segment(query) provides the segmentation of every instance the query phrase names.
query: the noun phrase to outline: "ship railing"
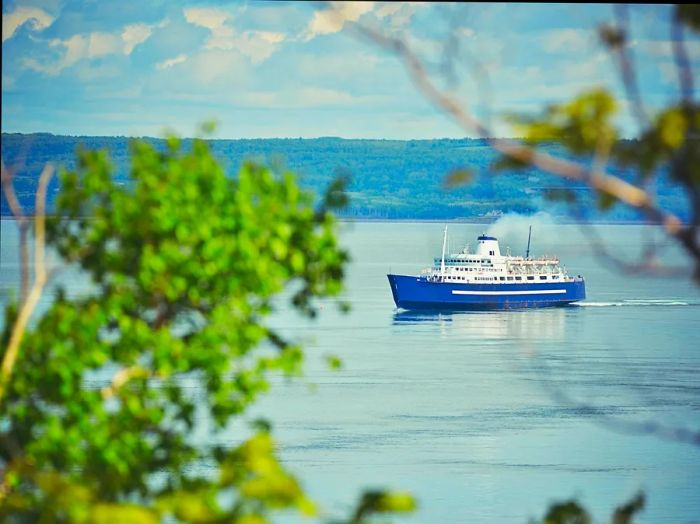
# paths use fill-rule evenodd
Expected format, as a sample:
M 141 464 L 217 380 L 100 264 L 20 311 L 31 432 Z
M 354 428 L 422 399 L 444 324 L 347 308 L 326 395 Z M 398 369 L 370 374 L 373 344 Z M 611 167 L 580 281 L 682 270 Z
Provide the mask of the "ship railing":
M 508 262 L 515 265 L 529 266 L 538 265 L 555 265 L 560 263 L 559 259 L 555 258 L 547 258 L 543 257 L 538 259 L 522 259 L 520 260 L 516 259 Z

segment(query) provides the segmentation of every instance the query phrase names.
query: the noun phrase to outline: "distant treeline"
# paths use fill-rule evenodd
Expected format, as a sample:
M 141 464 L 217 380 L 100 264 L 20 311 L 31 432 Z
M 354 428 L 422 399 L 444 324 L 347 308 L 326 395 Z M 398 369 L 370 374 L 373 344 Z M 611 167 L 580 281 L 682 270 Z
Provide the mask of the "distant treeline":
M 580 184 L 570 183 L 534 169 L 519 173 L 507 172 L 493 173 L 492 166 L 498 155 L 482 139 L 390 140 L 345 139 L 328 137 L 313 139 L 268 139 L 210 140 L 211 147 L 230 175 L 235 176 L 241 163 L 247 159 L 280 165 L 295 172 L 302 186 L 320 194 L 337 174 L 346 172 L 352 179 L 349 187 L 350 205 L 340 214 L 349 218 L 408 219 L 483 219 L 513 212 L 524 214 L 546 211 L 556 216 L 569 216 L 570 208 L 564 202 L 551 200 L 547 195 L 561 193 L 565 187 L 582 203 L 577 210 L 591 220 L 622 221 L 640 221 L 644 218 L 624 206 L 615 206 L 606 213 L 595 210 L 593 194 Z M 129 137 L 78 137 L 47 134 L 16 134 L 2 133 L 2 160 L 16 171 L 15 186 L 25 211 L 32 214 L 38 177 L 45 163 L 50 161 L 69 170 L 75 168 L 75 149 L 80 145 L 92 149 L 107 149 L 114 164 L 115 179 L 129 183 Z M 662 172 L 652 187 L 661 205 L 688 219 L 687 204 L 680 189 L 667 181 Z M 471 183 L 463 187 L 444 189 L 443 180 L 448 173 L 465 167 L 475 174 Z M 55 179 L 50 187 L 49 211 L 59 185 Z M 567 156 L 556 144 L 544 146 L 550 153 Z M 3 196 L 1 211 L 4 217 L 11 213 Z M 164 147 L 164 139 L 143 138 L 150 142 Z M 635 181 L 635 173 L 616 173 L 631 181 Z

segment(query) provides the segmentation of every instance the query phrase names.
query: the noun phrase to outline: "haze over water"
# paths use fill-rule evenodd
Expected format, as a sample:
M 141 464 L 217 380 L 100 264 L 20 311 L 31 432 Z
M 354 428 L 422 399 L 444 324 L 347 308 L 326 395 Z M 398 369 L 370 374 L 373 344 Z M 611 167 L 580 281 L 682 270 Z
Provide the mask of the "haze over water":
M 609 268 L 596 259 L 578 226 L 534 222 L 532 255 L 558 255 L 570 273 L 586 277 L 588 299 L 580 305 L 566 308 L 502 312 L 412 313 L 395 311 L 386 273 L 415 274 L 440 253 L 442 223 L 342 223 L 341 240 L 352 256 L 345 286 L 353 310 L 344 316 L 329 302 L 314 322 L 298 318 L 282 300 L 271 322 L 281 333 L 306 343 L 306 376 L 298 381 L 276 380 L 270 393 L 254 405 L 246 418 L 269 417 L 283 457 L 321 507 L 336 516 L 346 514 L 362 489 L 384 486 L 412 491 L 419 499 L 419 510 L 408 522 L 524 522 L 543 515 L 549 503 L 577 496 L 599 522 L 607 519 L 612 509 L 643 488 L 649 500 L 637 522 L 700 522 L 700 447 L 647 435 L 621 433 L 604 420 L 651 421 L 672 427 L 700 430 L 700 289 L 689 280 L 687 270 L 677 277 L 634 277 Z M 451 245 L 456 251 L 485 231 L 500 237 L 502 252 L 524 253 L 529 220 L 506 219 L 494 225 L 450 224 Z M 595 226 L 610 251 L 630 258 L 652 239 L 663 240 L 663 235 L 647 226 Z M 0 281 L 3 302 L 17 275 L 15 224 L 2 221 L 3 248 Z M 90 289 L 85 278 L 73 270 L 58 277 L 72 294 Z M 668 241 L 660 254 L 665 265 L 681 266 L 686 258 Z M 329 371 L 321 356 L 336 353 L 345 361 L 341 372 Z

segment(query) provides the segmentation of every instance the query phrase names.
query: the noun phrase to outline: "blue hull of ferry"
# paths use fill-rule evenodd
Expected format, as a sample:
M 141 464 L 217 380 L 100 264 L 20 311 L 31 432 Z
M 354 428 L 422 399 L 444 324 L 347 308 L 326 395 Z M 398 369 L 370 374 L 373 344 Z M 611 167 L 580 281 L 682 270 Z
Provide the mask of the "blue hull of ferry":
M 394 300 L 397 307 L 410 310 L 420 309 L 425 310 L 445 309 L 450 310 L 532 308 L 560 306 L 585 299 L 585 283 L 583 279 L 565 282 L 552 282 L 511 284 L 507 283 L 483 284 L 448 282 L 430 282 L 424 277 L 397 275 L 388 275 Z

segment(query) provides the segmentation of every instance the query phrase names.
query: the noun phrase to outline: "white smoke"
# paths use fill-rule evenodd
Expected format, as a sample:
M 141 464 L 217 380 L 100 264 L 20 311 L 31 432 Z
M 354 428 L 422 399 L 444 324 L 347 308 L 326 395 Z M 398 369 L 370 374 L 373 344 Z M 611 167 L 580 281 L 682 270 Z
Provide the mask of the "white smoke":
M 532 225 L 531 256 L 538 256 L 544 254 L 550 254 L 556 251 L 558 241 L 556 231 L 557 225 L 552 216 L 544 212 L 539 212 L 533 215 L 506 214 L 488 227 L 487 234 L 498 239 L 502 254 L 506 254 L 506 250 L 509 246 L 512 255 L 525 255 L 527 247 L 529 227 Z

